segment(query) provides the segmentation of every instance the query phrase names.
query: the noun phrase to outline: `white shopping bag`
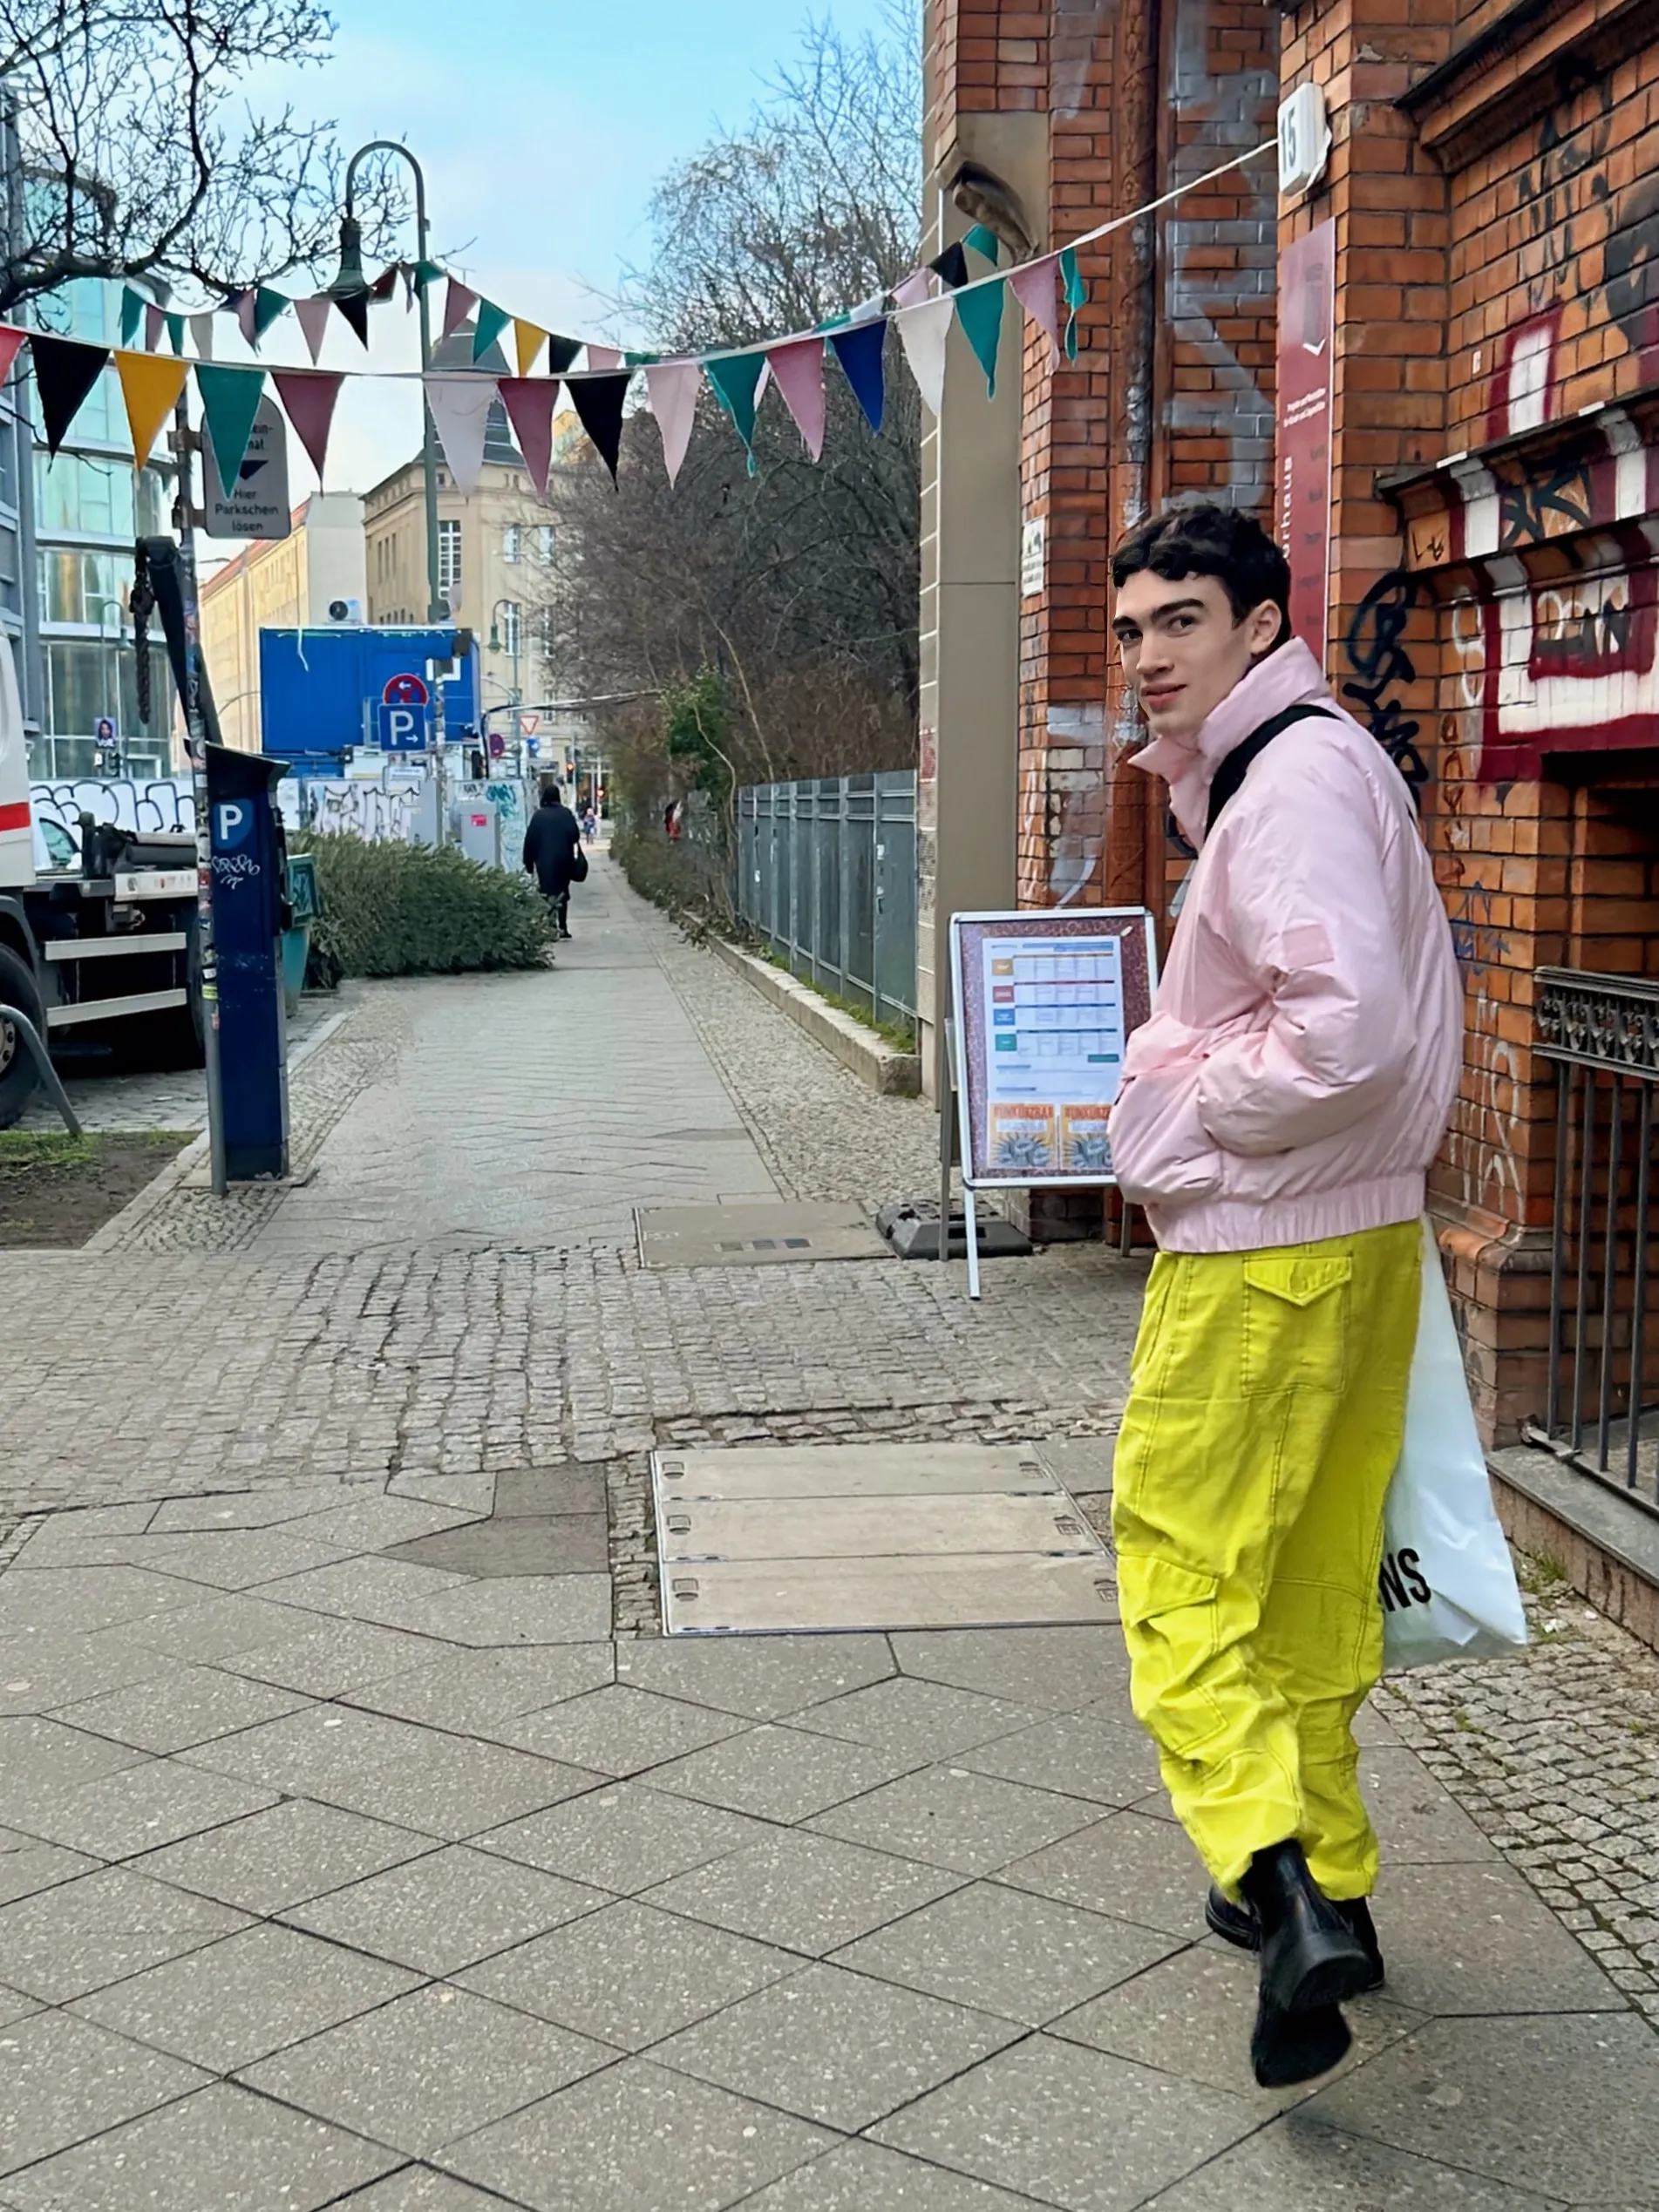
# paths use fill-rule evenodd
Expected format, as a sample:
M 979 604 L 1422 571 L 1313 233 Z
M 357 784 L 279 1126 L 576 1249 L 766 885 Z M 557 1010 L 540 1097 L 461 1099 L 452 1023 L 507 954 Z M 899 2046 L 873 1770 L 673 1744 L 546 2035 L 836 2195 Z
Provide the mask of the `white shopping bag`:
M 1423 1226 L 1423 1281 L 1419 1325 L 1411 1373 L 1403 1452 L 1388 1494 L 1379 1592 L 1384 1612 L 1384 1666 L 1406 1669 L 1449 1659 L 1496 1655 L 1527 1643 L 1526 1618 L 1508 1549 L 1492 1502 L 1488 1475 L 1471 1405 L 1455 1324 L 1435 1241 L 1426 1219 Z

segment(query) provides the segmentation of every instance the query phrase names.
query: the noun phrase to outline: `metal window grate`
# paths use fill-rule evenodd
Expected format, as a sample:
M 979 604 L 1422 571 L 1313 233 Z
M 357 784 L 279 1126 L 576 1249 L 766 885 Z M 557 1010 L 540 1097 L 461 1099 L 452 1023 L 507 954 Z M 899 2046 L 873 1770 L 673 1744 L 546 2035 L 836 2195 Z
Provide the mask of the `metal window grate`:
M 1556 1148 L 1553 1196 L 1547 1399 L 1544 1421 L 1526 1425 L 1526 1435 L 1659 1517 L 1659 1366 L 1649 1340 L 1655 1326 L 1652 1157 L 1655 1092 L 1659 1084 L 1659 983 L 1555 967 L 1536 971 L 1537 1052 L 1558 1065 Z

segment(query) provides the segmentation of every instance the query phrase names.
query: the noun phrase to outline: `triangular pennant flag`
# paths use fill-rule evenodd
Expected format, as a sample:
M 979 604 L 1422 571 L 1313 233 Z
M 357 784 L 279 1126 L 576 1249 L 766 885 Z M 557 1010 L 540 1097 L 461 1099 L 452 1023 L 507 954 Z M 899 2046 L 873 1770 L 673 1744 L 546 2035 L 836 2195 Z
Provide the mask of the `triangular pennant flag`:
M 953 295 L 955 307 L 964 332 L 987 377 L 989 396 L 995 395 L 997 356 L 1004 306 L 1005 280 L 981 282 Z
M 198 360 L 211 361 L 214 356 L 214 316 L 211 312 L 189 316 L 188 323 L 192 343 Z
M 271 379 L 287 417 L 316 471 L 321 487 L 333 411 L 343 378 L 339 373 L 274 370 Z
M 1064 348 L 1067 359 L 1075 361 L 1078 350 L 1076 323 L 1078 310 L 1087 301 L 1088 287 L 1079 270 L 1075 249 L 1068 246 L 1057 257 L 1068 314 Z
M 1047 256 L 1016 268 L 1009 275 L 1008 282 L 1027 314 L 1046 331 L 1051 342 L 1056 360 L 1059 359 L 1061 346 L 1056 281 L 1057 256 Z
M 255 346 L 290 303 L 288 296 L 270 288 L 261 286 L 255 288 L 254 298 L 253 325 L 254 341 Z
M 910 370 L 926 405 L 936 419 L 942 411 L 949 331 L 955 312 L 955 299 L 949 294 L 928 301 L 896 319 L 900 336 Z
M 144 309 L 144 347 L 146 351 L 154 352 L 159 346 L 167 319 L 160 308 L 146 304 Z
M 967 232 L 962 241 L 964 248 L 970 248 L 996 266 L 1000 261 L 1000 245 L 996 234 L 983 224 L 976 223 Z
M 800 431 L 808 454 L 815 463 L 821 456 L 826 421 L 826 404 L 824 379 L 824 342 L 815 336 L 772 348 L 767 356 L 772 373 L 791 415 Z
M 646 366 L 660 361 L 663 356 L 655 352 L 627 350 L 622 355 L 624 364 L 631 368 Z
M 294 307 L 313 365 L 318 361 L 326 334 L 330 313 L 334 303 L 328 294 L 324 293 L 311 297 L 295 300 Z
M 954 289 L 969 282 L 970 274 L 962 244 L 955 241 L 928 263 L 928 267 L 935 273 L 948 288 Z
M 507 313 L 488 302 L 479 299 L 471 356 L 475 363 L 482 362 L 497 339 L 513 320 Z
M 568 387 L 573 405 L 587 435 L 604 461 L 615 484 L 623 410 L 632 372 L 624 370 L 614 374 L 605 374 L 574 381 Z
M 422 288 L 418 272 L 422 264 L 405 262 L 398 265 L 405 288 L 405 313 L 413 307 Z
M 887 331 L 886 320 L 858 324 L 830 334 L 829 340 L 873 432 L 880 431 L 884 408 L 883 354 Z
M 586 349 L 586 366 L 588 371 L 609 372 L 622 365 L 623 356 L 620 349 L 589 343 Z
M 694 424 L 700 371 L 696 361 L 675 359 L 649 363 L 644 370 L 650 407 L 658 423 L 669 484 L 673 486 L 684 458 Z
M 478 303 L 479 295 L 452 275 L 449 279 L 444 316 L 442 322 L 441 336 L 447 339 L 464 322 L 467 316 Z
M 427 403 L 447 466 L 458 489 L 466 493 L 473 490 L 481 471 L 489 411 L 496 397 L 496 383 L 493 377 L 465 373 L 434 373 L 424 377 Z
M 415 290 L 423 290 L 443 277 L 445 273 L 439 266 L 429 261 L 420 261 L 413 264 L 411 272 L 411 284 Z
M 743 441 L 748 458 L 749 473 L 755 474 L 756 465 L 752 441 L 760 377 L 766 363 L 764 352 L 754 351 L 707 360 L 703 366 L 717 399 Z
M 184 361 L 146 353 L 125 350 L 117 352 L 116 360 L 132 438 L 135 469 L 141 469 L 148 460 L 158 434 L 175 407 L 184 386 L 187 368 Z
M 119 314 L 119 343 L 122 347 L 132 347 L 136 342 L 146 305 L 143 295 L 128 285 L 122 289 Z
M 513 327 L 518 371 L 520 378 L 528 378 L 533 370 L 535 360 L 548 335 L 538 326 L 522 318 L 513 318 Z
M 228 297 L 227 305 L 233 308 L 239 328 L 244 339 L 251 348 L 255 343 L 256 293 L 253 288 L 235 291 Z
M 395 293 L 398 279 L 400 265 L 394 261 L 385 268 L 369 288 L 371 300 L 377 303 L 384 304 L 391 301 Z
M 28 334 L 23 329 L 0 326 L 0 387 L 3 386 L 10 377 L 18 353 Z
M 175 356 L 183 356 L 185 339 L 186 318 L 180 314 L 169 312 L 164 316 L 170 345 Z
M 538 492 L 546 495 L 552 456 L 552 422 L 560 387 L 556 379 L 527 377 L 499 379 L 498 389 L 529 474 Z
M 561 376 L 571 368 L 581 349 L 580 342 L 555 335 L 550 335 L 547 343 L 549 372 L 555 376 Z
M 197 363 L 196 383 L 221 485 L 229 494 L 237 485 L 265 381 L 264 370 Z
M 369 343 L 369 317 L 370 295 L 366 288 L 342 295 L 334 295 L 333 303 L 366 349 Z
M 74 419 L 109 360 L 109 349 L 35 333 L 31 339 L 34 372 L 49 453 L 55 458 Z
M 894 288 L 891 295 L 895 306 L 901 308 L 909 308 L 918 305 L 931 297 L 928 270 L 919 268 L 907 276 Z

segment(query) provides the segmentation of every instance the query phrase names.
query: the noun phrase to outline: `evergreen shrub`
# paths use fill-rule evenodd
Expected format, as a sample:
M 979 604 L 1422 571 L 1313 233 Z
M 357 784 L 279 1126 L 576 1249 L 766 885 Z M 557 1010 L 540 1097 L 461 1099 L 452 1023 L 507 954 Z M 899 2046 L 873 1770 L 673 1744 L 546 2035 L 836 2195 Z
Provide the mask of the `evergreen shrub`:
M 553 938 L 547 904 L 530 879 L 479 865 L 456 850 L 387 841 L 369 842 L 350 832 L 307 831 L 290 835 L 289 848 L 316 855 L 323 913 L 313 924 L 307 980 L 309 987 L 332 988 L 343 976 L 381 977 L 534 967 L 544 964 Z

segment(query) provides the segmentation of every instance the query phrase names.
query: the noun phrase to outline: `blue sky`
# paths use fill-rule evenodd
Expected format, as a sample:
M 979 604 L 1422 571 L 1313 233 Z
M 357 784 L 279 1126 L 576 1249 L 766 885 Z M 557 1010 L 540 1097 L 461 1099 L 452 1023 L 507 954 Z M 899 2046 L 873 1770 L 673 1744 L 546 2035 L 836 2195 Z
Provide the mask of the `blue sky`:
M 604 300 L 624 265 L 648 249 L 647 207 L 655 180 L 724 124 L 739 125 L 770 72 L 792 55 L 809 15 L 854 35 L 880 24 L 882 0 L 337 0 L 337 31 L 330 63 L 266 85 L 303 112 L 335 118 L 346 151 L 375 136 L 405 140 L 425 167 L 435 249 L 499 305 L 576 334 L 607 335 Z M 410 388 L 381 384 L 343 393 L 329 470 L 330 488 L 364 490 L 415 450 L 418 417 Z M 375 316 L 377 364 L 413 366 L 412 319 L 384 310 Z M 338 331 L 330 338 L 325 366 L 361 365 L 356 342 Z

